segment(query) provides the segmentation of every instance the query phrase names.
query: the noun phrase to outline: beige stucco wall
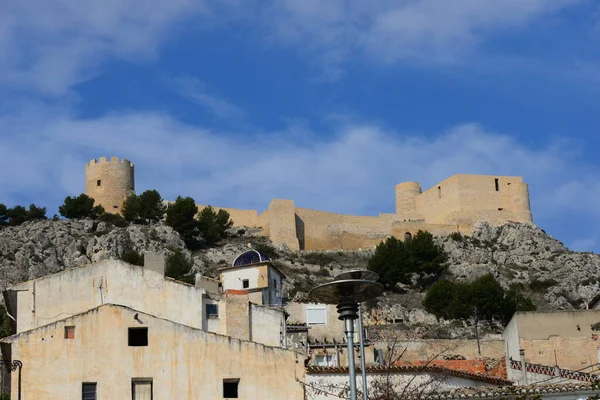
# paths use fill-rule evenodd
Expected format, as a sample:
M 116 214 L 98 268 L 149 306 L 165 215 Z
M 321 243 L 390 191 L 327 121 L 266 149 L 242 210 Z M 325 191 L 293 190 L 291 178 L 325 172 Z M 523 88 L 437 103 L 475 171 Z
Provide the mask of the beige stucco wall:
M 335 305 L 320 305 L 321 306 L 325 306 L 327 324 L 309 324 L 308 336 L 311 340 L 315 338 L 322 342 L 324 337 L 331 343 L 332 339 L 336 339 L 341 344 L 341 338 L 345 336 L 344 331 L 344 322 L 338 319 L 338 313 Z M 292 324 L 301 323 L 307 323 L 306 312 L 306 306 L 315 305 L 315 303 L 310 303 L 290 302 L 285 308 L 289 315 L 288 319 L 288 323 Z
M 221 207 L 215 207 L 211 207 L 217 212 L 221 209 L 227 211 L 230 215 L 230 217 L 234 224 L 234 226 L 245 227 L 262 228 L 261 222 L 259 218 L 258 210 L 247 210 L 231 208 Z M 202 205 L 198 204 L 198 213 L 208 205 Z
M 203 314 L 203 300 L 204 290 L 196 287 L 164 278 L 163 274 L 138 266 L 131 265 L 118 260 L 105 260 L 85 267 L 72 269 L 16 285 L 13 289 L 18 290 L 17 299 L 17 331 L 21 332 L 59 320 L 71 315 L 80 313 L 107 303 L 120 304 L 161 317 L 168 318 L 176 322 L 193 327 L 202 328 Z
M 600 362 L 599 355 L 600 343 L 597 332 L 591 329 L 592 325 L 600 322 L 600 310 L 580 310 L 576 311 L 540 312 L 520 312 L 515 314 L 503 334 L 507 349 L 507 356 L 520 361 L 519 349 L 523 349 L 525 353 L 525 358 L 528 363 L 548 365 L 557 365 L 564 369 L 578 370 L 587 366 Z
M 131 381 L 135 378 L 151 378 L 153 383 L 153 398 L 186 400 L 199 399 L 222 399 L 222 379 L 239 379 L 239 397 L 245 399 L 303 399 L 302 389 L 296 378 L 303 379 L 303 362 L 294 352 L 238 340 L 194 329 L 119 306 L 106 305 L 97 309 L 6 339 L 12 343 L 12 355 L 23 362 L 22 377 L 22 399 L 80 400 L 82 382 L 97 382 L 98 400 L 131 399 Z M 148 347 L 129 347 L 127 341 L 127 327 L 148 327 Z M 75 326 L 75 340 L 64 339 L 64 326 Z M 12 379 L 12 392 L 17 394 L 17 379 Z M 138 320 L 133 319 L 138 313 Z
M 112 157 L 109 161 L 106 157 L 102 157 L 98 160 L 93 160 L 86 164 L 86 194 L 95 199 L 95 204 L 99 204 L 103 206 L 106 212 L 113 213 L 119 213 L 124 201 L 129 194 L 133 193 L 135 189 L 134 178 L 134 165 L 129 160 Z M 100 187 L 96 182 L 101 181 Z
M 250 325 L 249 340 L 271 346 L 278 347 L 283 346 L 284 310 L 250 303 Z

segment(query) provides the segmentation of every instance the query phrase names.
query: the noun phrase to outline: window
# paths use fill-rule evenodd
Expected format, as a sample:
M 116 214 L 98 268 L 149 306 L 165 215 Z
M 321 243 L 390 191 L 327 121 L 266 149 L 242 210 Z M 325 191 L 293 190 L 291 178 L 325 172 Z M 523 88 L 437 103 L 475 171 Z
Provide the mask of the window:
M 406 242 L 411 240 L 412 238 L 412 234 L 410 232 L 406 232 L 404 235 L 404 241 Z
M 326 305 L 306 305 L 306 312 L 307 324 L 312 325 L 324 325 L 327 323 L 326 314 Z
M 277 280 L 275 279 L 273 279 L 273 285 L 274 289 L 277 289 Z
M 97 383 L 87 382 L 86 383 L 82 383 L 82 400 L 96 400 L 97 398 Z
M 244 279 L 243 281 L 242 279 L 242 286 L 245 290 L 245 288 L 249 288 L 249 281 L 248 279 Z
M 75 337 L 75 326 L 65 326 L 64 329 L 64 338 L 67 339 L 74 339 Z
M 132 400 L 152 400 L 153 396 L 153 390 L 152 379 L 142 378 L 133 378 L 132 381 Z
M 97 185 L 98 187 L 101 186 L 101 180 L 97 180 Z
M 118 209 L 120 207 L 117 205 L 113 205 L 114 210 L 115 209 Z
M 223 398 L 227 399 L 238 398 L 239 398 L 238 392 L 239 384 L 239 379 L 223 379 Z
M 335 355 L 331 354 L 327 354 L 323 355 L 316 355 L 315 359 L 315 363 L 317 366 L 334 367 L 335 367 L 337 363 Z
M 148 328 L 145 327 L 141 328 L 128 328 L 128 345 L 133 347 L 148 346 Z
M 438 198 L 441 199 L 442 197 L 441 186 L 438 186 Z
M 218 304 L 207 304 L 205 305 L 207 317 L 210 318 L 218 318 Z

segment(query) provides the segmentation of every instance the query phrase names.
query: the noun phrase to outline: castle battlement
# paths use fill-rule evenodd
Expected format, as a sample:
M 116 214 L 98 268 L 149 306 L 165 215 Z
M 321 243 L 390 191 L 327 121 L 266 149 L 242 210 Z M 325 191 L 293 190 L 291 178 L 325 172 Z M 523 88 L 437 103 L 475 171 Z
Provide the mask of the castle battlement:
M 120 158 L 114 156 L 109 159 L 106 157 L 101 157 L 97 159 L 92 160 L 86 164 L 86 168 L 88 168 L 98 164 L 115 163 L 124 164 L 133 169 L 134 165 L 131 161 L 124 158 Z
M 277 245 L 284 245 L 293 250 L 351 250 L 372 248 L 391 235 L 405 241 L 421 229 L 439 235 L 448 235 L 454 232 L 471 234 L 477 222 L 485 221 L 493 225 L 503 225 L 507 221 L 532 223 L 528 186 L 520 176 L 475 175 L 459 174 L 450 177 L 423 191 L 419 182 L 403 182 L 395 186 L 395 213 L 382 213 L 376 216 L 362 216 L 341 214 L 295 207 L 294 200 L 282 199 L 273 199 L 265 211 L 224 208 L 230 215 L 235 227 L 258 228 Z M 126 197 L 134 191 L 134 164 L 125 159 L 101 157 L 86 164 L 86 193 L 104 207 L 107 212 L 119 213 Z M 199 211 L 205 206 L 198 205 Z

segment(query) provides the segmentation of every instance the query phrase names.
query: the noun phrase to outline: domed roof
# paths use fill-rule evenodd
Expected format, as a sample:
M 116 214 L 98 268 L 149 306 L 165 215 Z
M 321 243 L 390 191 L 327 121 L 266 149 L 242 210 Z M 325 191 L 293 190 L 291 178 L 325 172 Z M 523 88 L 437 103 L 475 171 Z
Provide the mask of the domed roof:
M 270 258 L 262 254 L 257 251 L 252 249 L 242 253 L 235 258 L 232 265 L 233 267 L 237 267 L 241 266 L 254 264 L 263 262 L 270 261 Z

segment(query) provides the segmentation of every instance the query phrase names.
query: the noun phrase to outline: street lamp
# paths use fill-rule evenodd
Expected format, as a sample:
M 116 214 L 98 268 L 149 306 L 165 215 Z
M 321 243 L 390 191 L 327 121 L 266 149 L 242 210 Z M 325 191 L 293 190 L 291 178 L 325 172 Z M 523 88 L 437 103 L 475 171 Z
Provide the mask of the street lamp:
M 334 281 L 320 285 L 310 291 L 309 296 L 317 302 L 327 304 L 336 304 L 340 320 L 344 321 L 347 343 L 348 357 L 349 377 L 351 400 L 357 400 L 356 381 L 356 371 L 354 355 L 354 322 L 358 317 L 359 307 L 358 303 L 367 301 L 378 297 L 383 291 L 382 285 L 369 279 L 360 279 L 365 277 L 372 278 L 371 271 L 350 271 L 347 276 L 338 276 Z
M 364 334 L 362 314 L 362 310 L 359 304 L 358 315 L 359 343 L 359 352 L 360 356 L 363 394 L 363 400 L 368 400 L 368 389 L 366 373 L 366 364 L 364 348 Z M 360 279 L 374 281 L 378 280 L 379 276 L 377 273 L 367 270 L 353 270 L 349 271 L 343 272 L 335 276 L 334 280 Z

